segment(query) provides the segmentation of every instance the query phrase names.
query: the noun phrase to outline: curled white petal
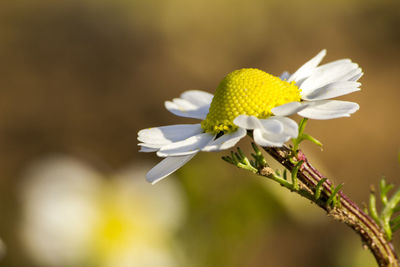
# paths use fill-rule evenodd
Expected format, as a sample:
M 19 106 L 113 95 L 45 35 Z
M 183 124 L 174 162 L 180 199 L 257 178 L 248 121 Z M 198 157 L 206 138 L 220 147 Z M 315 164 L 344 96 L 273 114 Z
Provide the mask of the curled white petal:
M 287 116 L 295 114 L 308 106 L 307 102 L 291 102 L 274 108 L 271 110 L 274 115 L 281 116 Z
M 246 136 L 247 132 L 244 128 L 239 128 L 234 132 L 227 134 L 225 134 L 215 140 L 214 140 L 202 149 L 202 151 L 210 152 L 213 151 L 219 151 L 228 149 L 234 146 L 241 139 Z
M 214 95 L 207 92 L 198 90 L 188 90 L 190 91 L 186 91 L 180 95 L 181 98 L 186 100 L 197 106 L 203 106 L 208 105 L 208 107 L 211 103 Z
M 252 129 L 261 128 L 263 127 L 259 119 L 254 116 L 240 115 L 233 120 L 233 123 L 241 128 L 252 130 Z
M 270 117 L 266 119 L 259 119 L 260 123 L 261 121 L 262 129 L 265 131 L 274 134 L 279 134 L 283 132 L 284 128 L 284 126 L 280 120 L 275 119 L 275 117 Z
M 160 157 L 179 156 L 188 155 L 196 153 L 202 149 L 210 143 L 215 137 L 215 135 L 208 133 L 201 133 L 194 136 L 188 138 L 182 141 L 175 142 L 161 147 L 157 154 Z
M 154 184 L 171 174 L 181 167 L 185 164 L 197 154 L 192 154 L 186 156 L 168 157 L 164 159 L 149 171 L 146 175 L 146 180 L 151 183 Z
M 281 122 L 273 119 L 275 117 L 273 117 L 266 119 L 259 119 L 254 116 L 240 115 L 233 120 L 234 124 L 242 128 L 251 130 L 256 129 L 262 129 L 265 131 L 277 134 L 277 133 L 281 133 L 283 130 L 283 126 Z
M 283 146 L 284 143 L 290 139 L 290 137 L 284 134 L 272 134 L 265 131 L 261 129 L 255 129 L 253 132 L 253 136 L 255 143 L 256 143 L 261 146 L 268 147 L 279 147 Z
M 142 146 L 152 147 L 155 148 L 175 142 L 183 140 L 203 132 L 200 124 L 178 124 L 180 125 L 175 125 L 156 127 L 140 130 L 138 133 L 138 140 L 144 143 Z
M 166 101 L 165 104 L 165 108 L 169 111 L 175 115 L 182 117 L 192 118 L 199 119 L 204 119 L 207 115 L 209 110 L 209 106 L 205 106 L 199 107 L 192 104 L 188 101 L 183 99 L 179 99 L 177 98 L 172 101 Z
M 287 141 L 292 138 L 297 137 L 298 133 L 298 126 L 296 122 L 289 118 L 277 116 L 273 116 L 266 119 L 260 119 L 262 126 L 253 130 L 253 136 L 256 143 L 262 146 L 269 146 L 278 147 L 283 145 Z M 279 129 L 275 127 L 279 124 Z
M 291 138 L 296 138 L 298 135 L 298 125 L 295 121 L 291 119 L 286 117 L 274 116 L 270 118 L 281 122 L 283 126 L 283 129 L 282 134 L 284 134 L 290 137 Z
M 205 119 L 208 113 L 209 109 L 213 96 L 213 95 L 203 91 L 195 90 L 185 91 L 182 95 L 181 93 L 181 98 L 176 98 L 171 101 L 166 101 L 165 104 L 166 109 L 172 113 L 178 116 L 192 118 L 201 119 Z
M 311 75 L 311 74 L 318 65 L 326 55 L 326 51 L 325 49 L 320 52 L 314 57 L 310 60 L 301 66 L 296 72 L 292 74 L 288 80 L 288 82 L 290 82 L 295 81 L 296 83 L 301 80 Z
M 322 120 L 326 119 L 330 119 L 342 117 L 349 117 L 353 113 L 359 109 L 359 105 L 357 103 L 345 101 L 333 100 L 319 100 L 315 101 L 309 102 L 307 107 L 299 112 L 297 113 L 301 116 L 312 119 L 320 119 Z
M 260 119 L 254 116 L 240 115 L 233 120 L 233 123 L 242 128 L 250 130 L 258 129 L 262 129 L 265 131 L 273 133 L 280 133 L 283 131 L 283 127 L 281 122 L 279 121 L 268 118 L 269 119 Z
M 328 99 L 348 94 L 360 90 L 359 87 L 361 84 L 357 82 L 351 81 L 340 81 L 338 82 L 333 82 L 319 88 L 307 94 L 302 96 L 302 99 L 307 100 L 321 100 Z
M 235 124 L 245 129 L 253 130 L 254 138 L 258 140 L 260 145 L 271 146 L 279 146 L 291 138 L 297 137 L 298 131 L 298 126 L 296 122 L 289 118 L 278 116 L 273 116 L 266 119 L 259 119 L 253 116 L 241 115 L 234 119 Z

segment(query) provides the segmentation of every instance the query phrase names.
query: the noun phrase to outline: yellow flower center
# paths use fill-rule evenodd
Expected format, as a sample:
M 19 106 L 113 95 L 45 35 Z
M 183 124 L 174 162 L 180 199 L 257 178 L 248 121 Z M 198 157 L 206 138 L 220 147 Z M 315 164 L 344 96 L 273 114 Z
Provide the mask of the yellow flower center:
M 221 132 L 228 133 L 236 130 L 237 126 L 233 124 L 233 120 L 238 116 L 243 114 L 249 116 L 251 115 L 261 119 L 267 118 L 272 114 L 270 109 L 291 102 L 300 101 L 300 90 L 295 84 L 284 81 L 279 78 L 257 69 L 250 68 L 236 70 L 228 74 L 221 82 L 217 88 L 206 119 L 202 121 L 201 125 L 204 131 L 217 134 Z

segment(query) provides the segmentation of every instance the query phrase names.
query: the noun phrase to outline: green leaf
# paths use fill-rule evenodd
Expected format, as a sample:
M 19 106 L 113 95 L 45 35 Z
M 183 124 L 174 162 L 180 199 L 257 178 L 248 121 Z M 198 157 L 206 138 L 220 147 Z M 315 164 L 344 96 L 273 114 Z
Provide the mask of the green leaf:
M 304 161 L 299 161 L 293 169 L 291 175 L 293 187 L 294 190 L 298 190 L 299 188 L 297 177 L 297 174 Z
M 308 140 L 317 145 L 321 147 L 324 145 L 318 140 L 310 135 L 307 134 L 303 134 L 303 139 Z
M 333 202 L 334 206 L 337 206 L 337 195 L 340 189 L 342 188 L 343 184 L 339 184 L 335 189 L 332 184 L 332 191 L 330 196 L 326 203 L 327 207 L 328 206 Z
M 323 184 L 327 179 L 328 178 L 324 178 L 320 180 L 317 184 L 315 190 L 314 196 L 317 201 L 320 198 L 321 192 L 323 189 L 322 184 L 323 186 Z
M 375 193 L 373 191 L 370 193 L 369 204 L 369 209 L 371 216 L 378 225 L 382 225 L 382 224 L 379 217 L 376 207 L 376 202 Z

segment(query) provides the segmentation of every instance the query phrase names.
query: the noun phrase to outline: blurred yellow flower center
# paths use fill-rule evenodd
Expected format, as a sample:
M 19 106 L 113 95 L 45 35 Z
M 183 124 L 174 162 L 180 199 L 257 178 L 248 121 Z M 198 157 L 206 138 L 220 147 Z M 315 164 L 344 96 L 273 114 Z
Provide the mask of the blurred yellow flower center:
M 99 229 L 99 233 L 102 238 L 105 242 L 116 242 L 121 241 L 126 233 L 126 232 L 130 225 L 127 225 L 127 222 L 120 218 L 116 215 L 114 215 L 109 218 L 105 218 L 107 219 L 103 222 L 103 227 Z
M 291 102 L 300 101 L 300 90 L 295 84 L 284 81 L 279 78 L 257 69 L 250 68 L 244 69 L 236 70 L 228 74 L 222 81 L 217 88 L 206 119 L 202 121 L 201 125 L 204 131 L 217 134 L 221 132 L 228 133 L 236 130 L 237 126 L 233 124 L 233 120 L 239 115 L 251 115 L 261 119 L 270 117 L 272 108 Z

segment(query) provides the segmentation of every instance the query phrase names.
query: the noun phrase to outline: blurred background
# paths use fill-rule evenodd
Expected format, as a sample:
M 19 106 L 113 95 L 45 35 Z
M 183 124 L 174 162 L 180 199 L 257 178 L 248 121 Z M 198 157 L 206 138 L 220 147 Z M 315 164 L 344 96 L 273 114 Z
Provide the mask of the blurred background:
M 189 89 L 199 89 L 213 93 L 220 80 L 228 73 L 238 68 L 253 67 L 278 75 L 284 71 L 292 72 L 322 49 L 329 50 L 325 62 L 347 57 L 360 64 L 364 71 L 362 91 L 343 97 L 360 104 L 361 109 L 350 118 L 327 121 L 310 121 L 306 131 L 324 142 L 324 150 L 306 144 L 304 149 L 317 167 L 337 183 L 344 183 L 344 191 L 360 204 L 367 201 L 370 184 L 377 184 L 382 175 L 399 186 L 399 166 L 397 160 L 400 145 L 398 116 L 400 60 L 400 2 L 395 0 L 298 1 L 258 0 L 185 1 L 181 0 L 36 0 L 2 0 L 0 4 L 0 219 L 0 266 L 66 266 L 70 267 L 113 266 L 167 267 L 184 266 L 234 266 L 321 266 L 321 259 L 325 259 L 324 266 L 377 266 L 369 252 L 362 250 L 359 238 L 347 227 L 331 220 L 321 211 L 271 182 L 237 169 L 219 159 L 224 153 L 201 153 L 174 175 L 154 186 L 144 183 L 144 175 L 159 159 L 153 154 L 138 153 L 136 136 L 139 129 L 155 126 L 191 122 L 168 113 L 162 103 Z M 399 252 L 400 240 L 397 235 L 394 242 Z M 239 143 L 248 147 L 249 139 Z

